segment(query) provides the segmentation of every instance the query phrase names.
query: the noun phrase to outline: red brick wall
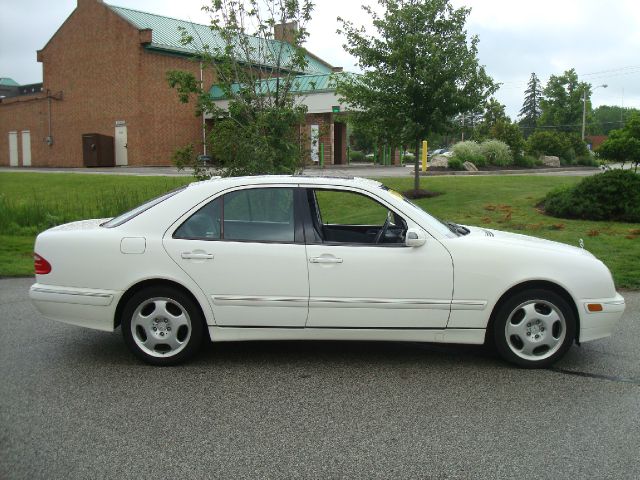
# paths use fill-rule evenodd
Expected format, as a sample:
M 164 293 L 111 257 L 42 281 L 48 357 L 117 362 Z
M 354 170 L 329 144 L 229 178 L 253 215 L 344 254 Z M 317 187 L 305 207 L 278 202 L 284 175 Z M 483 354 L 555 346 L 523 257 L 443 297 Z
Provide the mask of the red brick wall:
M 31 138 L 31 148 L 32 166 L 39 159 L 47 156 L 49 147 L 45 143 L 48 125 L 47 118 L 47 102 L 42 95 L 32 95 L 5 99 L 0 106 L 0 166 L 9 166 L 9 132 L 18 131 L 18 164 L 22 165 L 23 152 L 22 151 L 21 132 L 29 129 Z
M 201 139 L 201 120 L 194 115 L 194 104 L 180 104 L 175 91 L 169 88 L 166 79 L 166 71 L 173 69 L 189 70 L 199 78 L 199 65 L 184 58 L 154 53 L 144 49 L 140 42 L 141 35 L 138 30 L 97 0 L 79 0 L 78 6 L 37 56 L 43 64 L 43 88 L 54 93 L 61 91 L 64 99 L 52 101 L 52 133 L 55 143 L 48 147 L 44 142 L 47 132 L 47 101 L 15 102 L 0 102 L 0 165 L 8 165 L 8 131 L 31 129 L 32 145 L 32 165 L 37 166 L 82 166 L 82 133 L 99 133 L 114 137 L 116 120 L 125 121 L 127 126 L 129 165 L 169 165 L 171 156 L 175 148 L 194 142 L 199 150 Z M 213 81 L 211 73 L 206 73 L 204 86 L 209 87 Z

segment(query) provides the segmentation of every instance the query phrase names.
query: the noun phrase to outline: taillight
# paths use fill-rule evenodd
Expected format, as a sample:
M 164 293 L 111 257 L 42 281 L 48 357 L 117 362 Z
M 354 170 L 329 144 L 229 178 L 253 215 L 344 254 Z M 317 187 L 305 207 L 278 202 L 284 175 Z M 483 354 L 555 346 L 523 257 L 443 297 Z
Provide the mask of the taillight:
M 34 253 L 34 265 L 35 273 L 40 275 L 47 274 L 51 272 L 52 268 L 49 262 L 45 259 L 36 253 Z

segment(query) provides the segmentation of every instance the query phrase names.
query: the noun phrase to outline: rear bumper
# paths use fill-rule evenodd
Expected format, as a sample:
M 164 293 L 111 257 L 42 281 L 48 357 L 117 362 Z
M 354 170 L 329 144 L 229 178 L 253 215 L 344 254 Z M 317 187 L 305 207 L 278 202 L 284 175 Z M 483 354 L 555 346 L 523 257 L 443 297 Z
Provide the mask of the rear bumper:
M 104 331 L 113 331 L 115 310 L 122 292 L 114 291 L 55 286 L 36 283 L 30 287 L 29 295 L 32 302 L 41 314 L 50 319 L 66 323 Z
M 583 300 L 579 303 L 578 307 L 580 311 L 580 320 L 581 318 L 579 341 L 586 342 L 610 336 L 614 330 L 625 310 L 625 300 L 620 294 L 616 294 L 616 297 L 605 299 L 591 299 Z M 598 312 L 590 312 L 586 306 L 590 304 L 598 304 L 602 305 L 602 311 Z

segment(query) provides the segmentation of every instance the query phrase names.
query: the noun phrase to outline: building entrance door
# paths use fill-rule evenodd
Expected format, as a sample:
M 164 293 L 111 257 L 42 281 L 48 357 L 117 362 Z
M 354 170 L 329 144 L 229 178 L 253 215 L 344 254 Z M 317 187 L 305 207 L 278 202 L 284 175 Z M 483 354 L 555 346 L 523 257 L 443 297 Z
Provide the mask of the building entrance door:
M 27 167 L 31 166 L 31 150 L 30 131 L 26 130 L 21 132 L 22 136 L 22 166 Z
M 8 136 L 9 144 L 9 165 L 16 167 L 18 166 L 18 133 L 15 131 L 9 132 Z
M 127 136 L 127 125 L 119 125 L 115 127 L 115 162 L 116 166 L 128 166 Z

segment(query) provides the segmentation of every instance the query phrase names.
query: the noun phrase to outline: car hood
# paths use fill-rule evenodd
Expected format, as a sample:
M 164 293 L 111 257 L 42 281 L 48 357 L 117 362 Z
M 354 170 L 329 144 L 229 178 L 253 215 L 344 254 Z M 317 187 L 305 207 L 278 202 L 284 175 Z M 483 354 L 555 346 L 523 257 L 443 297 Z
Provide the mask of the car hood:
M 466 226 L 470 231 L 470 237 L 483 237 L 502 244 L 512 246 L 518 246 L 526 248 L 534 248 L 542 250 L 558 252 L 558 253 L 588 256 L 594 256 L 585 249 L 558 242 L 548 240 L 535 237 L 479 227 L 471 226 Z

